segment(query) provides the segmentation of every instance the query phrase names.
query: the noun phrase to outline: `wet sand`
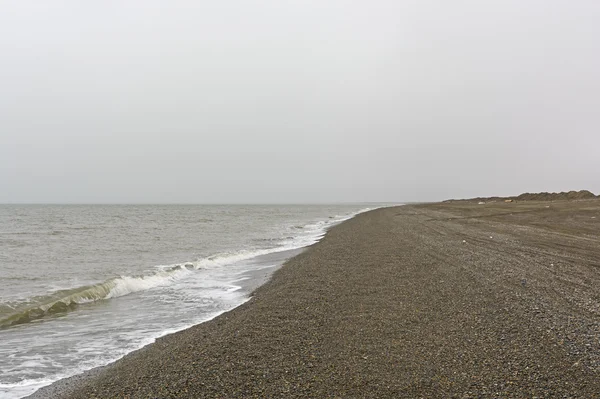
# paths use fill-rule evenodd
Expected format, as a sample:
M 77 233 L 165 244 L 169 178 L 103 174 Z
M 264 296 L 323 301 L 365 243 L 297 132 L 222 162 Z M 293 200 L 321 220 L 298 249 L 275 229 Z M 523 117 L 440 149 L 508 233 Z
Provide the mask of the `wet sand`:
M 288 261 L 266 284 L 258 288 L 249 302 L 213 320 L 163 338 L 109 366 L 40 391 L 36 397 L 85 398 L 258 398 L 270 397 L 327 398 L 395 398 L 561 397 L 593 398 L 600 395 L 600 200 L 477 204 L 463 202 L 407 206 L 381 209 L 362 214 L 331 229 L 322 241 Z

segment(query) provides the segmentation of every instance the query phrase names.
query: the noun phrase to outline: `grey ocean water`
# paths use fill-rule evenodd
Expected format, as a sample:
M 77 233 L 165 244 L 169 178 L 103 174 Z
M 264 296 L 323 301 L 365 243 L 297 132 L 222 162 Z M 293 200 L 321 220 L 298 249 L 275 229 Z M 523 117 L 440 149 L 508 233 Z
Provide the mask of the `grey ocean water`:
M 346 205 L 251 206 L 233 205 L 0 205 L 0 398 L 21 398 L 52 382 L 113 361 L 161 336 L 209 319 L 242 303 L 248 298 L 252 278 L 279 265 L 288 252 L 317 242 L 329 226 L 375 206 L 366 204 Z

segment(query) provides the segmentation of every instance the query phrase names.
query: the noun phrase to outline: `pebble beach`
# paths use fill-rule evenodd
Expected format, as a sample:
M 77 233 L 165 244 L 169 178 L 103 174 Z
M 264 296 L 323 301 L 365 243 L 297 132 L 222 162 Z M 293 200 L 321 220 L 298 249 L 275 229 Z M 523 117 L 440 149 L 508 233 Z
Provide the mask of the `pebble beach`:
M 600 200 L 576 201 L 540 201 L 475 203 L 463 202 L 411 205 L 385 208 L 363 213 L 330 229 L 323 239 L 289 260 L 242 305 L 207 322 L 164 337 L 110 365 L 41 389 L 33 398 L 515 398 L 600 398 Z

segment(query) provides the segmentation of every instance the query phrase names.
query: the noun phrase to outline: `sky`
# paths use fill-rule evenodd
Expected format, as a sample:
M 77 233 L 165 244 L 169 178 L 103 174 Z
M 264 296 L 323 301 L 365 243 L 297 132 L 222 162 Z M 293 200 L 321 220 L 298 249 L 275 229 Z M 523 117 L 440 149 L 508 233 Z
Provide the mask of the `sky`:
M 379 1 L 326 0 L 160 1 L 153 0 L 61 1 L 0 1 L 0 203 L 281 203 L 434 201 L 452 198 L 587 189 L 600 194 L 600 5 L 597 0 Z

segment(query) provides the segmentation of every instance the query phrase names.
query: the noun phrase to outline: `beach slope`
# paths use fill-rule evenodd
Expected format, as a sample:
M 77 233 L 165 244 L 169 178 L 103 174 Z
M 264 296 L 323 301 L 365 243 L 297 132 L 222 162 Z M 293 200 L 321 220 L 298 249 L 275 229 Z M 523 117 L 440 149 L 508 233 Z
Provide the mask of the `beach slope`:
M 230 398 L 296 397 L 301 398 L 536 397 L 599 397 L 600 383 L 600 200 L 479 204 L 466 203 L 444 203 L 386 208 L 364 213 L 331 229 L 323 240 L 287 262 L 247 303 L 206 323 L 169 335 L 105 368 L 43 394 L 67 398 Z

